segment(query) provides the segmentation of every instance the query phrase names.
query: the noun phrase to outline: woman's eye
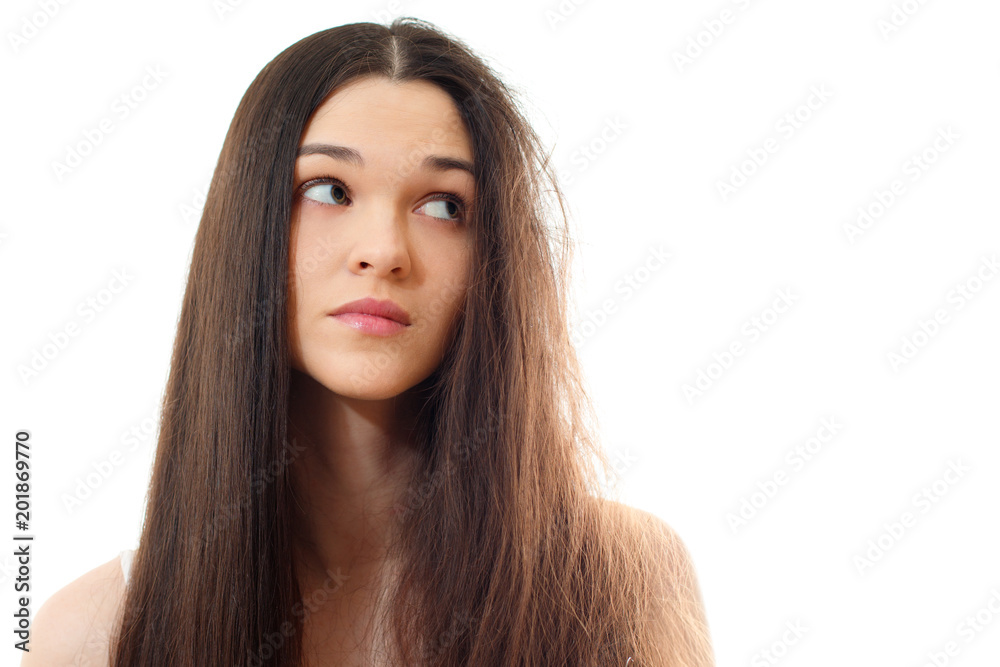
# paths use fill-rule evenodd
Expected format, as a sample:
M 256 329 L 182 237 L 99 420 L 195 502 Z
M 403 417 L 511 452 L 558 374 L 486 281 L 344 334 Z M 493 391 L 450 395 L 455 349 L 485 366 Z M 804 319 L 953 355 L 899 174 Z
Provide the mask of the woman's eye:
M 338 184 L 324 183 L 312 186 L 305 190 L 302 196 L 312 199 L 321 203 L 333 205 L 341 205 L 347 201 L 347 194 L 345 189 Z
M 346 189 L 342 184 L 335 182 L 317 183 L 308 187 L 303 191 L 301 196 L 325 205 L 341 206 L 349 202 L 350 198 Z M 443 196 L 438 196 L 419 207 L 426 210 L 426 214 L 436 218 L 456 222 L 462 221 L 464 206 L 462 202 Z
M 423 208 L 431 207 L 428 214 L 437 217 L 448 220 L 456 221 L 460 220 L 462 211 L 460 205 L 449 199 L 435 199 L 423 205 Z

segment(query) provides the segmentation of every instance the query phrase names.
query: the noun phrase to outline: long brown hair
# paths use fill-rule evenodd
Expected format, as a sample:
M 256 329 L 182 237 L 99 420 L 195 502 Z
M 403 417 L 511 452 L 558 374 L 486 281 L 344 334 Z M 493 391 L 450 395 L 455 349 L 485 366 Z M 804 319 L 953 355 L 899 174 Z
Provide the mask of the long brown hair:
M 712 665 L 713 658 L 696 583 L 684 547 L 668 527 L 600 499 L 600 481 L 614 474 L 596 441 L 593 413 L 569 334 L 566 292 L 571 250 L 563 200 L 546 152 L 505 84 L 465 44 L 423 21 L 403 16 L 386 26 L 360 22 L 317 32 L 284 50 L 257 75 L 238 106 L 217 164 L 197 233 L 167 384 L 146 515 L 111 655 L 114 667 L 301 665 L 304 592 L 299 590 L 290 545 L 292 491 L 288 465 L 298 450 L 288 435 L 289 347 L 286 325 L 293 173 L 300 136 L 311 114 L 334 90 L 362 76 L 431 81 L 450 95 L 471 137 L 475 165 L 474 256 L 464 307 L 442 364 L 417 390 L 424 399 L 417 430 L 420 458 L 401 506 L 398 545 L 404 566 L 388 594 L 393 602 L 385 617 L 400 665 L 518 665 Z

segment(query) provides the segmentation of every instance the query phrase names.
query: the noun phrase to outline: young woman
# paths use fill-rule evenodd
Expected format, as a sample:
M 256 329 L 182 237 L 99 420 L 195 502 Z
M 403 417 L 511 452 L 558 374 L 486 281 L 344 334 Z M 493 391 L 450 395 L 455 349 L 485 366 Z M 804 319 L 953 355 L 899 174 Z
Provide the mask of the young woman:
M 569 334 L 565 291 L 570 252 L 561 195 L 539 141 L 504 85 L 463 43 L 416 19 L 398 19 L 390 25 L 350 24 L 316 33 L 289 47 L 263 69 L 239 104 L 220 156 L 196 238 L 164 403 L 146 517 L 138 548 L 88 573 L 52 597 L 36 615 L 32 648 L 22 665 L 105 664 L 117 667 L 272 665 L 601 665 L 705 667 L 714 660 L 693 565 L 676 533 L 654 516 L 600 498 L 598 480 L 609 468 L 591 430 L 592 417 Z

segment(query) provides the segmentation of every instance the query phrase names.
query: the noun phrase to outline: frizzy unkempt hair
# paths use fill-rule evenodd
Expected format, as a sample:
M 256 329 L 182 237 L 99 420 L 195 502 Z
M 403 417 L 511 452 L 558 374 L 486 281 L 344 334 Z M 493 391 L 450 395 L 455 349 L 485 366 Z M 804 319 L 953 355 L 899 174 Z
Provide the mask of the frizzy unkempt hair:
M 614 476 L 595 438 L 594 418 L 569 333 L 567 295 L 571 247 L 561 195 L 546 153 L 511 92 L 488 65 L 460 41 L 423 21 L 404 16 L 387 25 L 355 23 L 317 32 L 288 47 L 259 73 L 242 98 L 226 136 L 198 228 L 165 393 L 146 515 L 111 653 L 114 667 L 301 665 L 302 624 L 310 603 L 335 593 L 337 572 L 323 591 L 300 591 L 290 547 L 293 491 L 288 468 L 300 446 L 289 435 L 290 360 L 288 335 L 289 241 L 294 165 L 302 131 L 314 110 L 343 86 L 364 76 L 433 83 L 448 93 L 472 141 L 477 201 L 469 222 L 475 239 L 465 304 L 440 367 L 415 389 L 423 399 L 416 436 L 421 456 L 401 505 L 397 552 L 403 569 L 387 588 L 379 615 L 394 664 L 498 667 L 520 665 L 711 665 L 710 643 L 683 547 L 670 530 L 598 497 L 601 475 Z

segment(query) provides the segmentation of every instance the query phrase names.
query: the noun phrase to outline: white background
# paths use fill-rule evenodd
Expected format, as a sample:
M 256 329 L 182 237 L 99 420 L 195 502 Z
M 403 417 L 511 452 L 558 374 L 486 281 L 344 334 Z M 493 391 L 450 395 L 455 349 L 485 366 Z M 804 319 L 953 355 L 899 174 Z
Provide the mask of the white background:
M 5 517 L 13 515 L 13 435 L 18 428 L 33 432 L 33 608 L 74 578 L 135 544 L 139 531 L 157 417 L 201 203 L 232 115 L 251 80 L 270 59 L 303 36 L 343 23 L 411 15 L 433 21 L 487 58 L 522 96 L 566 179 L 577 241 L 576 329 L 606 443 L 622 469 L 621 500 L 659 514 L 679 532 L 694 557 L 720 665 L 922 665 L 953 640 L 955 656 L 938 655 L 938 664 L 995 665 L 1000 654 L 1000 457 L 998 449 L 1000 282 L 983 261 L 1000 256 L 997 202 L 1000 50 L 996 35 L 1000 6 L 991 2 L 727 0 L 654 4 L 635 0 L 480 4 L 423 0 L 376 3 L 284 2 L 70 2 L 45 18 L 39 1 L 4 4 L 2 214 L 0 218 L 4 368 L 2 379 Z M 63 179 L 53 168 L 107 117 L 114 129 Z M 20 370 L 71 322 L 81 327 L 36 375 L 24 380 Z M 107 288 L 117 270 L 132 278 L 92 319 L 77 308 Z M 165 75 L 123 119 L 116 100 L 142 84 L 148 67 Z M 0 562 L 5 597 L 12 599 L 13 558 L 5 547 Z M 788 456 L 819 433 L 810 460 L 799 466 Z M 100 482 L 73 508 L 64 503 L 89 477 Z M 92 475 L 117 449 L 123 458 L 104 479 Z M 879 214 L 851 234 L 861 206 Z M 892 538 L 885 525 L 901 522 L 907 511 L 914 519 Z M 783 289 L 792 301 L 781 313 L 769 310 Z M 670 254 L 666 263 L 648 265 L 654 248 Z M 832 437 L 819 429 L 825 418 L 840 425 Z M 945 476 L 951 462 L 967 469 L 960 477 Z M 700 396 L 684 393 L 703 374 Z M 731 344 L 742 343 L 742 353 L 726 360 Z M 928 487 L 935 502 L 916 497 Z M 742 505 L 746 522 L 733 527 Z M 735 185 L 724 198 L 719 183 Z

